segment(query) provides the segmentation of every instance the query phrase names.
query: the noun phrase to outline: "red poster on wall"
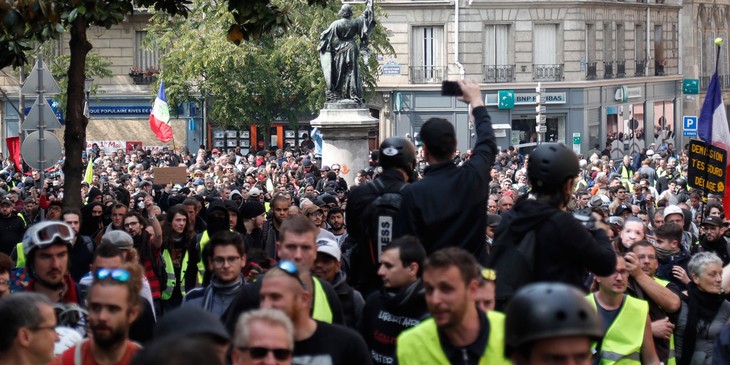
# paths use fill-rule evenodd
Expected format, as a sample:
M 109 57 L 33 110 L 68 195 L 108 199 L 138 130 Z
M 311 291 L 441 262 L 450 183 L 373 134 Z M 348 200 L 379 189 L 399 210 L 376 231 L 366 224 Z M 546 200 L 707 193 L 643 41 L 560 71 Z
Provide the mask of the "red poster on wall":
M 127 141 L 126 144 L 126 152 L 129 153 L 137 150 L 142 148 L 142 142 L 136 141 Z

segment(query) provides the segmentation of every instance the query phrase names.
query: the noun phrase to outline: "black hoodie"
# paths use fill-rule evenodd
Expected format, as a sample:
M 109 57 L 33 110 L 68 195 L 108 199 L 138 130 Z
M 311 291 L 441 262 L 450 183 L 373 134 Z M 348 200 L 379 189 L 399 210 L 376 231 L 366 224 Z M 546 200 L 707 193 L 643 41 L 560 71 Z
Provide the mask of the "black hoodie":
M 567 283 L 586 291 L 584 286 L 588 273 L 591 272 L 599 276 L 605 276 L 615 272 L 616 258 L 609 239 L 604 231 L 600 229 L 589 231 L 570 213 L 560 210 L 545 203 L 530 199 L 521 198 L 504 217 L 494 236 L 498 236 L 503 229 L 508 229 L 516 237 L 521 237 L 529 231 L 536 228 L 535 266 L 533 272 L 533 281 L 547 281 Z
M 362 315 L 359 327 L 359 331 L 369 348 L 373 364 L 394 364 L 396 359 L 396 339 L 400 333 L 418 324 L 429 315 L 425 300 L 423 284 L 420 279 L 405 287 L 395 292 L 384 289 L 380 291 L 372 293 L 367 299 Z

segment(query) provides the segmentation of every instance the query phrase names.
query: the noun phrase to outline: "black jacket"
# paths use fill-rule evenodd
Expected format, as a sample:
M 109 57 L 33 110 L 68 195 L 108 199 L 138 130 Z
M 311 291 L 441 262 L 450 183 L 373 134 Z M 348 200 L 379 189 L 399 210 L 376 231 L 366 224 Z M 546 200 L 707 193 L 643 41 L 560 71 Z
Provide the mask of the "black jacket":
M 549 281 L 566 283 L 587 291 L 584 285 L 589 271 L 599 276 L 607 276 L 614 272 L 616 264 L 616 255 L 605 232 L 600 229 L 589 231 L 576 220 L 571 213 L 565 212 L 539 201 L 522 198 L 514 205 L 512 210 L 504 215 L 495 235 L 499 236 L 502 229 L 509 229 L 515 237 L 521 237 L 530 230 L 536 229 L 535 262 L 533 273 L 533 281 Z
M 405 235 L 413 235 L 419 238 L 428 254 L 445 247 L 458 246 L 480 258 L 485 252 L 486 204 L 489 193 L 490 171 L 494 161 L 497 147 L 490 117 L 485 106 L 473 109 L 477 138 L 472 157 L 460 167 L 455 166 L 451 160 L 426 167 L 423 179 L 407 186 L 403 191 L 403 201 L 395 223 L 395 238 Z
M 373 364 L 394 364 L 396 359 L 396 339 L 400 333 L 418 324 L 429 315 L 425 300 L 423 282 L 419 280 L 395 292 L 383 289 L 370 295 L 367 299 L 358 330 L 364 339 L 371 353 Z
M 373 253 L 377 253 L 377 247 L 371 243 L 365 228 L 371 224 L 369 205 L 380 195 L 372 183 L 355 186 L 349 195 L 346 211 L 346 225 L 348 232 L 348 238 L 355 243 L 350 259 L 350 268 L 348 272 L 348 283 L 360 291 L 366 297 L 371 293 L 378 290 L 382 285 L 382 281 L 377 274 L 379 263 L 379 258 L 375 257 Z M 398 169 L 386 169 L 377 177 L 383 184 L 385 192 L 393 192 L 400 191 L 400 187 L 405 183 L 403 175 Z
M 22 218 L 14 212 L 8 217 L 4 217 L 0 216 L 0 233 L 0 252 L 10 255 L 13 250 L 18 243 L 21 242 L 25 231 L 26 225 Z

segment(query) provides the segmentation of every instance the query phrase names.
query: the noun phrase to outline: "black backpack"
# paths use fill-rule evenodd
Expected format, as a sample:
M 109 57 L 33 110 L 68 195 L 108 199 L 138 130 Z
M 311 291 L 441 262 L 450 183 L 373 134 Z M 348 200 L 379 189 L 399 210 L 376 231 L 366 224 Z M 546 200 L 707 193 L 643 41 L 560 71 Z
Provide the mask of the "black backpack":
M 397 188 L 386 191 L 385 186 L 381 180 L 377 179 L 370 182 L 379 196 L 371 202 L 367 209 L 368 211 L 369 223 L 366 229 L 368 237 L 371 243 L 370 247 L 372 260 L 374 264 L 378 263 L 384 247 L 390 243 L 393 239 L 395 220 L 401 205 L 402 198 L 401 191 L 407 185 L 404 183 L 400 183 Z
M 535 261 L 535 252 L 536 240 L 535 235 L 536 228 L 527 232 L 521 237 L 515 237 L 506 226 L 495 238 L 492 250 L 488 258 L 486 267 L 492 269 L 496 272 L 495 290 L 496 310 L 504 310 L 504 306 L 519 289 L 533 281 L 533 273 Z

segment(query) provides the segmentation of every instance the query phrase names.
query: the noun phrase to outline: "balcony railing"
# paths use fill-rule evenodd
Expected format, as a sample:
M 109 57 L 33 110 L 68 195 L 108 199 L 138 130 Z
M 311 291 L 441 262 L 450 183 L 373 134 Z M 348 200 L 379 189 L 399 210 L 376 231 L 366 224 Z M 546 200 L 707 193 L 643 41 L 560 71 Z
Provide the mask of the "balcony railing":
M 703 77 L 699 77 L 700 83 L 699 87 L 701 92 L 705 92 L 709 86 L 709 84 L 711 80 L 711 76 L 701 76 Z M 718 75 L 721 85 L 723 89 L 730 89 L 730 75 Z
M 645 67 L 646 63 L 645 60 L 635 60 L 635 76 L 645 76 Z
M 665 66 L 666 60 L 656 60 L 655 63 L 655 76 L 661 76 L 665 75 Z
M 514 81 L 515 69 L 515 65 L 484 65 L 483 67 L 484 83 L 491 83 L 510 82 Z
M 435 83 L 439 83 L 443 81 L 446 73 L 447 67 L 443 66 L 410 66 L 409 68 L 410 82 L 414 84 Z
M 613 62 L 611 61 L 607 61 L 609 62 L 604 61 L 604 79 L 609 79 L 613 78 Z
M 590 62 L 586 63 L 586 80 L 595 80 L 597 77 L 597 62 Z
M 563 78 L 563 64 L 533 64 L 533 81 L 561 81 Z
M 617 61 L 616 63 L 617 67 L 616 78 L 622 78 L 626 76 L 626 70 L 625 61 Z

